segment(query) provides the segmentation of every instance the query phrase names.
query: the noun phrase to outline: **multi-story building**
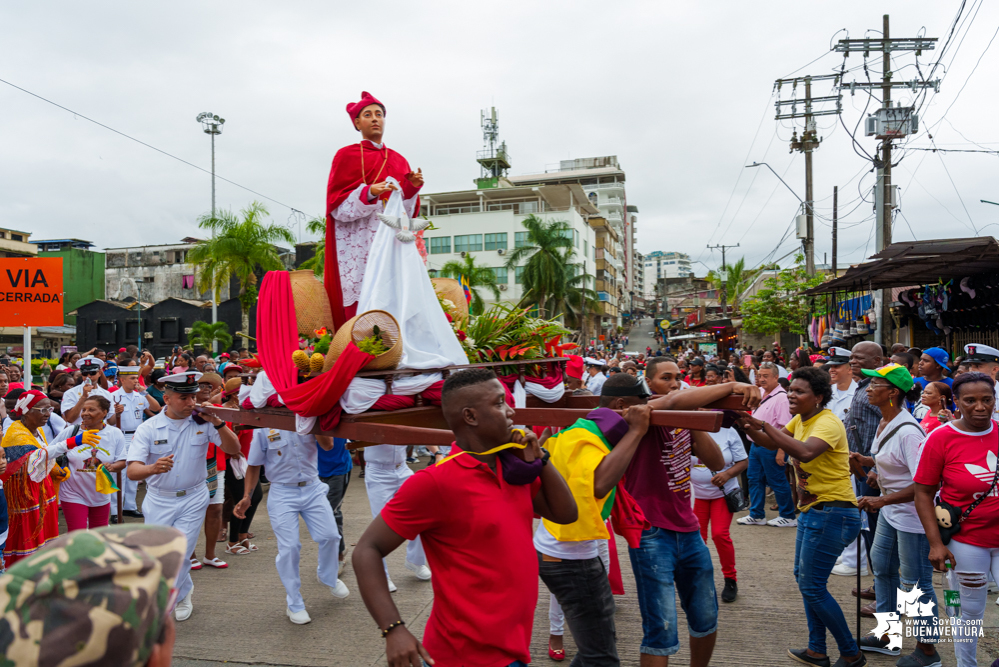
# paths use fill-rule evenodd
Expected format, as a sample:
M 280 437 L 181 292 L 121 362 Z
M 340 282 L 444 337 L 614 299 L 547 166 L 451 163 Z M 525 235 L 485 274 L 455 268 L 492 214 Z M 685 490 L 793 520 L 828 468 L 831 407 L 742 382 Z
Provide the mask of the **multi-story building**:
M 643 284 L 644 295 L 647 300 L 654 299 L 657 294 L 657 287 L 662 279 L 673 278 L 687 278 L 692 273 L 690 256 L 684 253 L 655 251 L 644 255 Z
M 619 312 L 627 313 L 631 310 L 630 293 L 636 290 L 633 272 L 635 241 L 638 208 L 627 204 L 625 186 L 625 173 L 621 168 L 616 156 L 601 156 L 560 161 L 558 169 L 539 174 L 532 174 L 508 177 L 509 182 L 518 186 L 558 184 L 577 184 L 581 186 L 591 204 L 599 209 L 599 215 L 614 228 L 621 250 L 618 259 L 622 265 L 619 271 L 622 293 Z M 616 324 L 621 324 L 620 316 Z
M 105 253 L 92 250 L 94 244 L 86 240 L 74 239 L 53 239 L 32 242 L 38 247 L 38 257 L 55 257 L 63 259 L 63 282 L 65 323 L 75 325 L 75 317 L 68 314 L 86 303 L 105 298 Z
M 30 233 L 16 230 L 0 228 L 0 257 L 35 257 L 37 254 L 37 247 L 34 242 L 29 242 Z
M 422 212 L 432 220 L 436 229 L 425 232 L 424 238 L 428 254 L 427 266 L 431 272 L 438 271 L 449 261 L 461 262 L 470 254 L 478 266 L 492 269 L 501 292 L 501 301 L 516 303 L 522 298 L 522 266 L 511 271 L 505 266 L 508 252 L 527 243 L 527 231 L 521 223 L 530 214 L 547 221 L 564 221 L 569 225 L 577 263 L 581 264 L 582 271 L 591 276 L 596 276 L 596 232 L 587 223 L 588 217 L 598 213 L 578 184 L 515 187 L 504 179 L 499 179 L 497 187 L 421 195 Z M 485 292 L 481 295 L 488 304 L 495 301 L 491 294 Z
M 621 304 L 624 291 L 622 249 L 617 230 L 605 218 L 598 216 L 590 216 L 588 223 L 596 233 L 596 279 L 594 288 L 601 303 L 600 320 L 601 329 L 615 327 L 621 323 Z

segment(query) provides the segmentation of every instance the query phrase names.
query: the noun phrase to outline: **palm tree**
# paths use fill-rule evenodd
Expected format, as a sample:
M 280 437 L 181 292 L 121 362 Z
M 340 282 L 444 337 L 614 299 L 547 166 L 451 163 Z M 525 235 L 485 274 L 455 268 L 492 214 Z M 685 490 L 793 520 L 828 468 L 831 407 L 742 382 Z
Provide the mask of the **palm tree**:
M 315 253 L 312 257 L 302 263 L 299 268 L 304 269 L 312 269 L 316 276 L 322 277 L 324 270 L 324 259 L 326 228 L 326 218 L 313 218 L 307 222 L 306 227 L 307 231 L 311 234 L 318 235 L 320 239 L 316 246 Z
M 506 263 L 507 268 L 516 271 L 517 266 L 523 262 L 522 282 L 524 293 L 521 305 L 537 304 L 540 317 L 544 318 L 548 301 L 553 298 L 557 301 L 564 295 L 566 282 L 568 278 L 567 267 L 571 263 L 575 254 L 572 237 L 574 232 L 567 221 L 547 221 L 534 215 L 529 215 L 521 223 L 527 231 L 527 243 L 510 251 Z
M 744 257 L 732 264 L 728 264 L 724 269 L 724 273 L 720 274 L 710 270 L 707 278 L 714 288 L 724 291 L 727 298 L 731 300 L 732 311 L 738 311 L 740 297 L 750 286 L 758 274 L 759 270 L 746 270 Z
M 453 260 L 445 263 L 439 271 L 440 276 L 459 279 L 464 276 L 468 284 L 471 295 L 470 311 L 471 315 L 481 315 L 484 311 L 484 303 L 480 293 L 480 289 L 486 289 L 491 292 L 495 300 L 500 300 L 500 291 L 496 281 L 495 274 L 491 268 L 476 265 L 474 256 L 470 253 L 465 256 L 461 262 Z
M 199 227 L 213 232 L 213 239 L 201 241 L 188 253 L 188 261 L 199 266 L 198 289 L 203 292 L 211 291 L 217 301 L 222 288 L 228 285 L 232 277 L 236 277 L 240 285 L 239 297 L 242 313 L 242 332 L 249 332 L 249 312 L 257 299 L 257 268 L 263 271 L 284 270 L 275 243 L 279 241 L 294 244 L 295 240 L 290 231 L 282 226 L 264 223 L 263 219 L 269 215 L 263 204 L 255 201 L 236 216 L 230 211 L 223 211 L 214 216 L 207 214 L 201 216 L 198 221 Z M 249 339 L 243 335 L 243 347 L 249 347 Z
M 223 350 L 227 350 L 231 348 L 232 344 L 232 337 L 229 333 L 229 328 L 227 323 L 222 321 L 211 323 L 203 321 L 195 321 L 191 327 L 191 332 L 188 338 L 188 347 L 193 352 L 195 348 L 199 347 L 208 350 L 213 349 L 213 343 L 217 341 Z
M 554 307 L 565 313 L 565 326 L 581 329 L 581 340 L 585 341 L 587 337 L 587 323 L 589 315 L 599 311 L 600 303 L 596 292 L 586 286 L 593 277 L 588 274 L 581 272 L 577 275 L 567 278 L 564 293 L 561 302 Z

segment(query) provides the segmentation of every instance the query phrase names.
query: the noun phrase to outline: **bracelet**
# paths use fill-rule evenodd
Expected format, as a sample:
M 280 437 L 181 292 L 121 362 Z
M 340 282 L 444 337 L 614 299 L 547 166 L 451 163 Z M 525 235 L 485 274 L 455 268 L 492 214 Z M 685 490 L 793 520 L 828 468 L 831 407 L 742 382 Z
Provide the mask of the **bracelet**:
M 389 633 L 390 632 L 397 627 L 405 625 L 405 623 L 402 619 L 389 625 L 383 630 L 381 630 L 382 639 L 386 638 Z

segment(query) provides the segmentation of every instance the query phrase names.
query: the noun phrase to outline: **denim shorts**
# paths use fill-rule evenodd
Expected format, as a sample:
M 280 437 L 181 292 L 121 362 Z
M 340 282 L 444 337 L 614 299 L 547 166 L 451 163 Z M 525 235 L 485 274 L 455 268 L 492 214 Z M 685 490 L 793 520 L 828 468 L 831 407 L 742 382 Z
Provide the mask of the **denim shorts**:
M 677 628 L 676 594 L 686 615 L 689 634 L 693 637 L 704 637 L 717 631 L 718 608 L 710 554 L 699 532 L 680 532 L 655 527 L 643 532 L 639 549 L 628 549 L 636 581 L 644 635 L 640 653 L 668 656 L 678 652 L 680 645 Z

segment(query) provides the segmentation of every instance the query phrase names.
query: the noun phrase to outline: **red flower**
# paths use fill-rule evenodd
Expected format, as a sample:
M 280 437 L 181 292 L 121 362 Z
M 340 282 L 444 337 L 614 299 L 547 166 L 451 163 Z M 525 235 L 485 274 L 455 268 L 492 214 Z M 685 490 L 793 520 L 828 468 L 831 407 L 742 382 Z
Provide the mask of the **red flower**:
M 450 313 L 445 312 L 445 314 L 449 323 L 453 323 L 453 319 Z
M 464 331 L 460 330 L 456 330 L 455 332 L 457 337 L 460 341 L 465 341 L 467 337 L 467 335 Z

